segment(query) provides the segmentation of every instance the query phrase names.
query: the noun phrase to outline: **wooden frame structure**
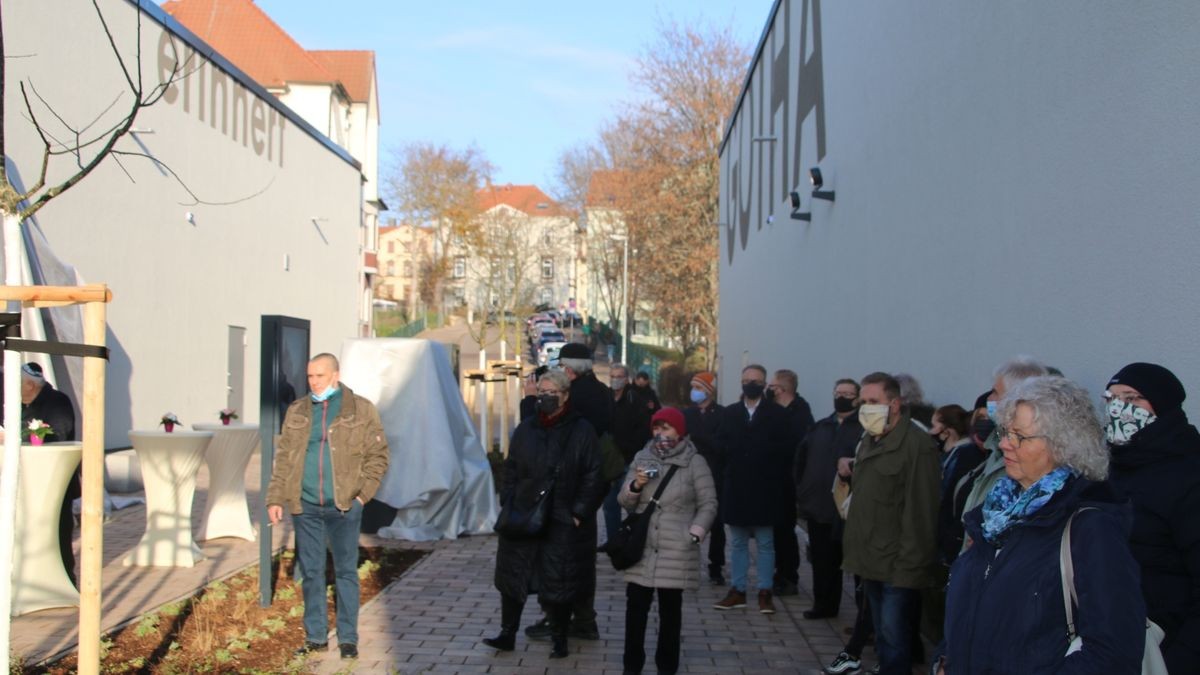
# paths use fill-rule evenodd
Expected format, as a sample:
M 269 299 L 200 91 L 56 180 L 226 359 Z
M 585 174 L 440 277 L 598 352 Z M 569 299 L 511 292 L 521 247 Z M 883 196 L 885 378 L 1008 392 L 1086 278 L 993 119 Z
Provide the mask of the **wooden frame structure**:
M 103 565 L 103 506 L 105 393 L 106 359 L 99 356 L 85 356 L 84 361 L 82 408 L 82 489 L 78 672 L 82 675 L 97 675 L 100 667 L 101 573 Z M 84 342 L 87 346 L 106 347 L 107 305 L 113 297 L 107 286 L 99 284 L 83 286 L 0 286 L 0 301 L 19 301 L 24 309 L 82 305 Z M 6 658 L 9 632 L 9 602 L 0 608 L 3 613 L 3 638 Z M 14 479 L 19 463 L 13 462 L 10 471 Z M 15 373 L 6 373 L 6 377 L 19 377 Z M 3 584 L 12 584 L 6 577 Z M 19 435 L 18 429 L 9 432 Z M 11 591 L 7 596 L 11 602 Z

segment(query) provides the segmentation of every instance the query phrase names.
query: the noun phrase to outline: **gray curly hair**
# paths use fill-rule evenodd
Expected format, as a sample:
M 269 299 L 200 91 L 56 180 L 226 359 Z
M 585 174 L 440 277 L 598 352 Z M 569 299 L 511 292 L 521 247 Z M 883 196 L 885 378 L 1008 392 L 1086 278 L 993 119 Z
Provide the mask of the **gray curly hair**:
M 1110 456 L 1105 440 L 1102 424 L 1088 391 L 1064 377 L 1047 375 L 1030 378 L 1016 384 L 998 404 L 997 416 L 1003 426 L 1010 426 L 1020 404 L 1026 404 L 1032 409 L 1034 422 L 1038 434 L 1045 437 L 1051 455 L 1056 465 L 1069 467 L 1090 480 L 1104 480 L 1108 474 Z
M 565 373 L 557 370 L 551 370 L 542 374 L 538 381 L 548 381 L 553 383 L 560 392 L 570 392 L 570 382 Z

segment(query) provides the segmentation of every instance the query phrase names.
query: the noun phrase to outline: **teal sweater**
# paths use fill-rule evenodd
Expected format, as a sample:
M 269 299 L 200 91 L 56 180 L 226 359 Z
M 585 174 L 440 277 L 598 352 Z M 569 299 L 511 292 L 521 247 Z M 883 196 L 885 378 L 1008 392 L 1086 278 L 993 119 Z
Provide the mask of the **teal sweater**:
M 337 391 L 328 400 L 313 404 L 312 424 L 305 459 L 301 496 L 303 500 L 317 505 L 334 504 L 334 483 L 328 429 L 339 413 L 342 403 L 342 389 L 339 384 Z

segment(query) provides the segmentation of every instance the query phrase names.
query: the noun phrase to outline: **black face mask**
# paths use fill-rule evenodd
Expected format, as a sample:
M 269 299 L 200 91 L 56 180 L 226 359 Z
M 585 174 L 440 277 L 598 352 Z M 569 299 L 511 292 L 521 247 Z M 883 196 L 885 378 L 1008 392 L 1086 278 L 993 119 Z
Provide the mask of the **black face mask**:
M 847 413 L 855 409 L 854 399 L 842 397 L 834 397 L 834 408 L 837 413 Z
M 973 435 L 981 442 L 986 441 L 991 435 L 997 425 L 989 418 L 985 417 L 975 421 L 972 428 Z
M 742 385 L 742 390 L 745 397 L 752 400 L 756 400 L 762 397 L 765 390 L 765 385 L 757 382 L 750 382 Z
M 774 401 L 776 397 L 776 390 L 768 388 L 765 391 L 764 395 L 767 401 Z
M 537 405 L 539 412 L 547 415 L 555 412 L 559 407 L 559 397 L 554 394 L 542 394 L 538 396 Z

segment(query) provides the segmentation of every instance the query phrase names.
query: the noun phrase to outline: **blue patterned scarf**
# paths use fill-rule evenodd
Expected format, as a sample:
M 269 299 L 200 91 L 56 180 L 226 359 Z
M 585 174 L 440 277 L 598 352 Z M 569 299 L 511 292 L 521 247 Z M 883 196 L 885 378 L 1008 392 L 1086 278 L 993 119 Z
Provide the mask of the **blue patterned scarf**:
M 984 538 L 992 544 L 997 544 L 1005 533 L 1013 526 L 1025 521 L 1049 501 L 1063 486 L 1072 473 L 1071 469 L 1061 465 L 1044 476 L 1023 492 L 1018 482 L 1007 476 L 1001 477 L 986 497 L 982 511 L 983 518 L 982 527 Z

